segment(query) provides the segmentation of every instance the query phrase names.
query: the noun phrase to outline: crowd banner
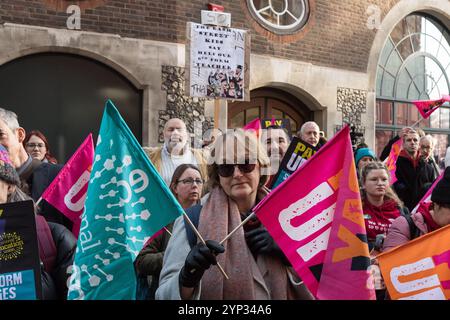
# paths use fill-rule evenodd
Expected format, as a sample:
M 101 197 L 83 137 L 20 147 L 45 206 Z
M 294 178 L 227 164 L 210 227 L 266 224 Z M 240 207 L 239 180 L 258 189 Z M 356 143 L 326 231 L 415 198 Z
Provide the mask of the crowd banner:
M 0 206 L 0 300 L 31 300 L 42 299 L 42 290 L 39 253 L 33 200 L 28 201 L 2 204 Z
M 304 165 L 268 195 L 254 210 L 256 214 L 285 254 L 298 274 L 315 297 L 319 299 L 375 299 L 373 280 L 368 270 L 370 263 L 367 240 L 352 148 L 349 132 L 349 127 L 345 126 Z
M 377 257 L 380 265 L 381 270 L 387 289 L 392 300 L 450 300 L 450 249 L 448 244 L 450 243 L 450 224 L 435 231 L 422 236 L 382 254 Z
M 450 95 L 443 95 L 441 99 L 435 100 L 417 100 L 413 101 L 413 103 L 417 108 L 419 112 L 422 116 L 425 120 L 426 119 L 435 111 L 440 107 L 446 102 L 450 102 Z
M 395 142 L 392 146 L 388 157 L 386 160 L 386 165 L 389 171 L 390 175 L 390 185 L 393 185 L 397 180 L 395 172 L 396 172 L 396 163 L 399 155 L 402 149 L 403 140 L 399 138 L 399 140 Z
M 282 160 L 278 170 L 272 183 L 269 187 L 270 189 L 274 189 L 284 181 L 298 169 L 303 165 L 317 152 L 317 148 L 302 140 L 297 137 L 294 137 L 291 142 Z
M 291 132 L 291 128 L 289 119 L 284 118 L 282 119 L 277 119 L 273 118 L 269 119 L 267 118 L 261 120 L 261 127 L 262 129 L 266 129 L 271 126 L 275 126 L 280 127 L 286 129 L 287 132 L 289 137 L 293 136 L 292 135 Z
M 190 96 L 228 99 L 242 101 L 250 101 L 249 86 L 250 44 L 250 35 L 247 31 L 243 30 L 225 27 L 200 24 L 192 22 L 187 23 L 186 66 L 186 91 Z
M 73 226 L 72 233 L 78 238 L 81 221 L 81 217 L 84 208 L 90 174 L 91 173 L 94 156 L 94 150 L 92 134 L 89 134 L 88 136 L 72 156 L 42 195 L 42 198 L 60 211 L 73 222 Z
M 111 101 L 107 100 L 97 142 L 93 167 L 91 174 L 75 257 L 69 288 L 68 299 L 105 300 L 134 300 L 136 296 L 136 279 L 133 262 L 143 246 L 151 236 L 183 214 L 183 210 L 150 161 Z

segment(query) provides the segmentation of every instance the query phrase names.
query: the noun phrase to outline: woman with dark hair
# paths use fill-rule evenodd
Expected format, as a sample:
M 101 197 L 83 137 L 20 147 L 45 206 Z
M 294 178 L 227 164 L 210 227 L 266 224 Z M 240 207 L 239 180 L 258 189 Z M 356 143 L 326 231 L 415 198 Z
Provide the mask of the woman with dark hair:
M 188 234 L 189 230 L 181 216 L 174 223 L 173 234 L 167 247 L 160 277 L 160 285 L 156 293 L 156 299 L 246 300 L 263 299 L 261 300 L 311 299 L 312 297 L 266 229 L 256 218 L 237 230 L 223 245 L 218 242 L 223 239 L 248 216 L 254 206 L 268 194 L 268 190 L 264 186 L 268 178 L 263 172 L 270 164 L 265 148 L 253 133 L 239 129 L 225 133 L 214 142 L 208 169 L 208 183 L 211 188 L 210 196 L 203 206 L 199 205 L 189 208 L 186 213 L 190 216 L 192 221 L 198 221 L 198 230 L 205 240 L 206 245 L 198 241 L 192 241 Z M 216 267 L 211 267 L 219 262 L 230 279 L 226 280 Z
M 145 245 L 135 260 L 135 268 L 139 277 L 151 277 L 150 290 L 146 295 L 145 299 L 153 300 L 159 281 L 159 276 L 163 262 L 164 253 L 170 238 L 169 232 L 172 232 L 173 222 L 155 238 Z M 203 186 L 204 181 L 197 166 L 190 164 L 182 164 L 176 168 L 172 177 L 169 187 L 172 192 L 184 209 L 186 209 L 198 203 L 201 199 Z
M 57 162 L 56 158 L 52 156 L 50 150 L 48 142 L 46 138 L 43 133 L 37 130 L 33 130 L 28 133 L 24 139 L 23 144 L 27 152 L 31 155 L 33 159 L 37 159 L 43 162 L 49 162 L 54 164 L 58 163 Z

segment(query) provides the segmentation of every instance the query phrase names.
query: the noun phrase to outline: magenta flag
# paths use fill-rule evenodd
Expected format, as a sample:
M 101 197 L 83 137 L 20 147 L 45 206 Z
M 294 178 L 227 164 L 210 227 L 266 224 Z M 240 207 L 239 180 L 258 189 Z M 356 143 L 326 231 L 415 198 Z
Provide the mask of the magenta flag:
M 247 124 L 243 127 L 243 130 L 254 130 L 254 131 L 258 137 L 259 137 L 261 129 L 261 121 L 258 117 Z
M 42 198 L 60 211 L 73 222 L 73 226 L 72 233 L 78 238 L 81 221 L 81 216 L 83 212 L 88 185 L 94 157 L 94 150 L 92 134 L 89 134 L 80 147 L 75 152 L 56 177 L 42 195 Z
M 419 100 L 413 101 L 413 103 L 417 108 L 423 118 L 427 119 L 431 114 L 445 103 L 450 101 L 450 96 L 448 95 L 443 95 L 441 99 L 435 100 Z
M 400 153 L 402 146 L 403 141 L 404 140 L 400 139 L 394 143 L 391 148 L 390 153 L 385 163 L 390 173 L 390 185 L 393 185 L 397 180 L 395 173 L 396 171 L 396 162 Z
M 315 297 L 319 299 L 375 299 L 372 279 L 368 269 L 370 263 L 367 239 L 349 131 L 350 127 L 346 126 L 299 169 L 267 196 L 254 210 L 256 214 L 285 254 L 298 274 Z

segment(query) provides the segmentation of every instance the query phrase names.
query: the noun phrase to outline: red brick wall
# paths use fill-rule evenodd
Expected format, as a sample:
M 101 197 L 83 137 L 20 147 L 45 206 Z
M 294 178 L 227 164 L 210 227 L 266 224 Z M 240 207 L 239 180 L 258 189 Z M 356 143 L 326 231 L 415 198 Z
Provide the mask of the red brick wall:
M 313 15 L 305 28 L 296 35 L 280 37 L 272 34 L 259 26 L 249 14 L 245 0 L 211 1 L 225 6 L 225 11 L 232 13 L 232 27 L 252 29 L 252 52 L 311 63 L 319 65 L 358 71 L 366 71 L 369 54 L 376 30 L 369 30 L 366 26 L 368 5 L 377 4 L 383 11 L 382 18 L 398 0 L 311 0 Z M 84 5 L 81 17 L 81 30 L 117 34 L 128 37 L 184 43 L 186 23 L 188 21 L 200 22 L 200 10 L 207 8 L 207 1 L 187 0 L 91 0 L 95 8 L 84 8 L 88 0 L 77 2 Z M 57 0 L 0 0 L 0 23 L 8 22 L 57 28 L 66 28 L 66 21 L 69 15 L 63 9 L 56 13 L 55 8 L 61 8 L 77 1 Z

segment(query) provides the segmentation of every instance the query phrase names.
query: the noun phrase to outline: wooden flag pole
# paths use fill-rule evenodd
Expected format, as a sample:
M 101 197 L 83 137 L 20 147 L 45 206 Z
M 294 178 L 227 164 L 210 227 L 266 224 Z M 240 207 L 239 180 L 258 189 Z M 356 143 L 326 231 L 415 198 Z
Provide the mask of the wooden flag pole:
M 219 124 L 220 106 L 220 99 L 216 98 L 214 100 L 214 129 L 218 129 L 219 128 Z
M 164 229 L 171 237 L 172 235 L 172 234 L 165 226 Z
M 241 227 L 246 223 L 253 217 L 255 216 L 255 213 L 253 212 L 244 220 L 234 229 L 219 243 L 222 244 L 227 240 Z
M 422 118 L 420 119 L 414 123 L 411 127 L 413 128 L 414 127 L 424 119 L 425 118 Z
M 200 234 L 197 229 L 192 222 L 186 213 L 183 213 L 184 216 L 186 220 L 202 243 L 206 245 L 206 243 L 202 236 Z M 219 263 L 220 262 L 217 262 L 217 266 L 225 278 L 228 280 L 229 278 L 228 276 Z M 191 270 L 190 272 L 192 273 L 193 271 Z

